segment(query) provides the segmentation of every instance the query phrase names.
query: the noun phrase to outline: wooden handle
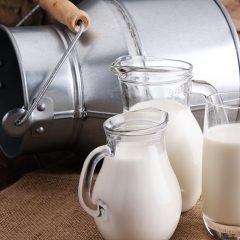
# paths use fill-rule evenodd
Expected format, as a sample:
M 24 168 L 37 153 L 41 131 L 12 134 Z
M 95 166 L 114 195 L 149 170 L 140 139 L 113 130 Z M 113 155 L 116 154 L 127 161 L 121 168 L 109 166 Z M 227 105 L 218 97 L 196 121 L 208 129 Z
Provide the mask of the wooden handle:
M 84 31 L 86 31 L 89 26 L 90 22 L 90 20 L 88 14 L 84 11 L 79 9 L 72 3 L 68 0 L 35 0 L 41 7 L 49 13 L 58 21 L 67 26 L 70 30 L 74 32 L 78 32 L 80 28 L 79 23 L 79 21 L 82 21 L 84 26 Z

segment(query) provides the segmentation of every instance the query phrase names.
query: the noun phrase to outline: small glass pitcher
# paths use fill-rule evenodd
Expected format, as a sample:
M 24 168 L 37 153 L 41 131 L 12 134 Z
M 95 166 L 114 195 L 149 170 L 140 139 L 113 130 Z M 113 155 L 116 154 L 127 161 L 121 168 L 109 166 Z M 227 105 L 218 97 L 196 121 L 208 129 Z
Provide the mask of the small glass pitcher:
M 95 222 L 105 240 L 121 240 L 126 239 L 137 240 L 144 239 L 153 240 L 160 239 L 165 240 L 170 238 L 175 230 L 179 220 L 181 212 L 181 191 L 176 177 L 169 162 L 165 147 L 164 135 L 168 120 L 168 113 L 155 109 L 145 109 L 143 110 L 128 112 L 117 115 L 105 121 L 104 128 L 107 138 L 107 145 L 99 147 L 92 151 L 84 162 L 80 178 L 79 187 L 79 197 L 81 205 L 90 215 L 94 217 Z M 94 184 L 93 192 L 91 195 L 92 182 L 94 171 L 96 166 L 101 159 L 104 159 L 103 164 Z
M 203 139 L 202 132 L 196 120 L 191 112 L 189 105 L 189 97 L 192 87 L 194 87 L 194 91 L 206 95 L 208 95 L 216 90 L 205 82 L 196 81 L 192 82 L 192 64 L 182 61 L 167 59 L 161 59 L 153 57 L 135 56 L 125 56 L 117 59 L 111 66 L 111 70 L 118 76 L 122 93 L 123 107 L 125 111 L 130 111 L 147 107 L 153 107 L 169 112 L 169 121 L 166 132 L 166 143 L 168 156 L 179 182 L 182 193 L 182 212 L 186 211 L 192 208 L 200 197 L 201 193 L 202 155 L 202 143 Z

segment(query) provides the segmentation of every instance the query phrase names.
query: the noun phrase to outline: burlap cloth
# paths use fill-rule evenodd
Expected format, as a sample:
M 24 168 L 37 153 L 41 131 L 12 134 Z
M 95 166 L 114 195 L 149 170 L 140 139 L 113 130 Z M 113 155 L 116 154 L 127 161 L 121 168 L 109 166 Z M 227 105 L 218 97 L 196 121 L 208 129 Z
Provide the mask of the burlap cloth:
M 74 240 L 78 239 L 87 240 L 95 240 L 102 239 L 98 231 L 95 226 L 93 219 L 84 212 L 80 206 L 78 201 L 77 190 L 79 174 L 69 174 L 34 172 L 25 176 L 8 188 L 0 192 L 0 239 L 3 240 L 36 240 L 40 239 L 53 240 Z M 179 225 L 172 239 L 175 240 L 190 240 L 199 239 L 210 240 L 212 239 L 206 231 L 203 225 L 200 208 L 200 202 L 192 210 L 182 215 Z

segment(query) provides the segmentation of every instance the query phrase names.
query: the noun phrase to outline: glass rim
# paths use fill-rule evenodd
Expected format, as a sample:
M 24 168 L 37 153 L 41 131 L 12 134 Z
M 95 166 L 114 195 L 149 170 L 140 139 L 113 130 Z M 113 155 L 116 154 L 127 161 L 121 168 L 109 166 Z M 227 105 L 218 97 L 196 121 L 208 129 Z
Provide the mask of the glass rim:
M 127 136 L 131 137 L 138 136 L 151 135 L 155 134 L 160 131 L 158 130 L 163 130 L 166 128 L 168 121 L 168 112 L 155 108 L 143 108 L 145 109 L 141 109 L 133 111 L 124 112 L 111 117 L 104 122 L 103 126 L 106 133 L 113 135 Z M 125 120 L 124 116 L 125 117 L 128 115 L 132 115 L 140 113 L 145 113 L 143 112 L 154 113 L 159 116 L 161 115 L 162 120 L 157 122 L 150 118 L 143 118 L 145 119 L 137 118 L 131 121 L 135 121 L 135 122 L 139 121 L 149 123 L 151 122 L 151 126 L 140 127 L 138 128 L 126 130 L 119 129 L 115 129 L 112 127 L 107 126 L 112 123 L 110 122 L 118 119 L 119 118 L 120 119 L 119 123 L 120 123 L 122 119 L 122 124 Z
M 118 75 L 118 76 L 121 81 L 133 84 L 152 85 L 160 85 L 179 82 L 180 81 L 187 81 L 193 77 L 192 71 L 193 69 L 193 65 L 186 61 L 176 59 L 166 58 L 162 58 L 151 56 L 135 56 L 125 55 L 127 56 L 122 56 L 116 59 L 110 66 L 111 71 Z M 165 68 L 169 68 L 172 67 L 170 74 L 171 80 L 166 80 L 147 82 L 139 82 L 127 79 L 126 74 L 131 72 L 154 73 L 158 73 Z M 158 62 L 163 64 L 151 66 L 141 67 L 143 66 L 135 66 L 136 64 L 123 65 L 119 64 L 123 61 L 127 61 L 129 60 L 144 60 L 147 62 Z M 164 78 L 168 78 L 165 75 Z M 169 74 L 168 72 L 164 74 Z M 175 74 L 175 79 L 173 78 Z
M 222 104 L 220 103 L 215 103 L 210 100 L 212 98 L 215 96 L 219 96 L 220 97 L 224 95 L 230 95 L 228 94 L 232 95 L 237 94 L 238 96 L 237 98 L 233 98 L 228 100 L 229 101 L 231 101 L 239 99 L 239 104 L 240 102 L 240 91 L 231 91 L 229 92 L 220 92 L 214 93 L 206 97 L 205 100 L 206 104 L 208 104 L 216 107 L 228 109 L 233 109 L 238 110 L 236 109 L 240 110 L 240 106 L 232 106 L 225 103 L 224 101 L 224 99 Z

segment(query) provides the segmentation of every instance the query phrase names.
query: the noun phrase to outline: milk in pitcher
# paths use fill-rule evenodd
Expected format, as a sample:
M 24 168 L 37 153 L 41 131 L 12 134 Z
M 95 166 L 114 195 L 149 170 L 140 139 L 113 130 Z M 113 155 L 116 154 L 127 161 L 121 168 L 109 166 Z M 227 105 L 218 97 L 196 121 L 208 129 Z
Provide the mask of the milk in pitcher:
M 171 164 L 180 184 L 182 195 L 182 212 L 186 211 L 192 208 L 198 200 L 201 194 L 202 156 L 202 151 L 203 137 L 202 132 L 196 120 L 191 112 L 190 108 L 174 100 L 166 99 L 161 100 L 154 100 L 138 103 L 131 108 L 132 110 L 142 109 L 148 107 L 154 107 L 169 112 L 169 122 L 166 131 L 166 143 L 167 151 Z
M 103 165 L 95 184 L 93 192 L 93 199 L 104 199 L 104 202 L 109 203 L 106 207 L 106 217 L 95 218 L 95 221 L 102 234 L 105 239 L 116 240 L 123 240 L 127 239 L 136 240 L 166 240 L 170 238 L 174 231 L 178 223 L 181 211 L 181 194 L 177 179 L 170 165 L 166 152 L 159 152 L 160 146 L 154 145 L 149 146 L 146 144 L 137 144 L 129 142 L 117 144 L 115 155 L 113 160 L 108 157 L 104 160 Z

